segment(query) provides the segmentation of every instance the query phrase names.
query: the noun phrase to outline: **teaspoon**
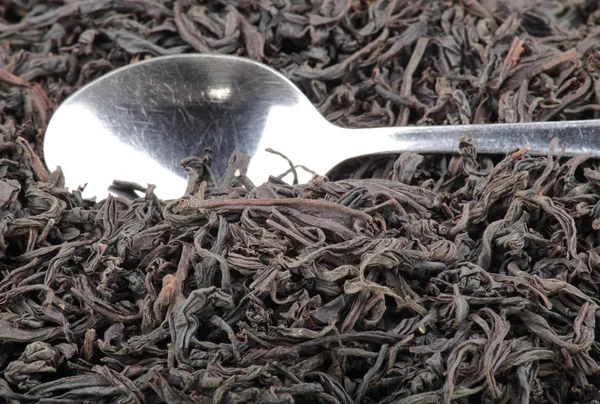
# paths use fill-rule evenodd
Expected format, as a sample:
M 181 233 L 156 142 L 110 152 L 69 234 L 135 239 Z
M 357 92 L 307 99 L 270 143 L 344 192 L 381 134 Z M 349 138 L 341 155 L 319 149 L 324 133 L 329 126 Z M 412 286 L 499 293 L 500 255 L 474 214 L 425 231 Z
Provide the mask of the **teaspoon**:
M 74 189 L 87 183 L 82 196 L 104 198 L 115 179 L 139 183 L 144 186 L 149 183 L 156 185 L 155 194 L 164 199 L 179 198 L 186 190 L 187 174 L 180 163 L 183 158 L 202 155 L 204 148 L 213 148 L 213 171 L 218 176 L 224 173 L 230 156 L 235 150 L 251 156 L 247 175 L 256 185 L 266 181 L 270 175 L 280 174 L 289 169 L 289 162 L 265 149 L 271 149 L 286 155 L 294 164 L 306 166 L 317 173 L 325 175 L 341 162 L 361 155 L 410 151 L 424 153 L 453 153 L 457 151 L 460 137 L 471 135 L 479 153 L 503 154 L 528 146 L 532 155 L 546 155 L 553 137 L 567 144 L 566 156 L 588 153 L 593 157 L 600 157 L 599 120 L 504 124 L 348 129 L 329 123 L 293 83 L 271 67 L 246 58 L 212 54 L 184 54 L 152 58 L 117 69 L 86 85 L 64 101 L 51 117 L 44 139 L 44 157 L 49 170 L 62 167 L 68 188 Z M 311 174 L 298 169 L 299 181 L 310 181 Z

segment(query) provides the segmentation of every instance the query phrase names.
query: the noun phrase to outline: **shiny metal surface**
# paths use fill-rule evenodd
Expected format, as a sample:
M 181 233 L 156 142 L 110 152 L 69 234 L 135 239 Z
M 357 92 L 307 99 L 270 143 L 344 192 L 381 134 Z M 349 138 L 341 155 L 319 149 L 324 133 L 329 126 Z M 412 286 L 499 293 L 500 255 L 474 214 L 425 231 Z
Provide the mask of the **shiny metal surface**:
M 529 146 L 532 154 L 547 155 L 552 137 L 558 137 L 561 144 L 568 143 L 567 155 L 587 153 L 600 158 L 600 121 L 581 121 L 517 124 L 359 129 L 342 129 L 327 122 L 300 91 L 284 76 L 267 66 L 244 58 L 220 55 L 185 54 L 155 58 L 118 69 L 89 84 L 67 99 L 53 115 L 44 139 L 44 154 L 49 170 L 61 165 L 69 188 L 74 189 L 87 183 L 83 196 L 104 198 L 113 179 L 156 185 L 156 195 L 166 199 L 180 197 L 186 189 L 187 174 L 180 165 L 180 160 L 191 155 L 201 156 L 204 148 L 213 148 L 213 166 L 218 177 L 223 174 L 232 151 L 240 151 L 252 156 L 248 176 L 256 183 L 262 183 L 271 174 L 284 173 L 290 165 L 283 159 L 264 150 L 270 148 L 285 154 L 296 164 L 304 165 L 320 174 L 325 174 L 337 164 L 349 158 L 367 154 L 405 151 L 424 152 L 452 152 L 457 150 L 459 137 L 471 134 L 479 152 L 504 154 L 517 148 Z M 300 181 L 308 181 L 311 175 L 299 169 Z

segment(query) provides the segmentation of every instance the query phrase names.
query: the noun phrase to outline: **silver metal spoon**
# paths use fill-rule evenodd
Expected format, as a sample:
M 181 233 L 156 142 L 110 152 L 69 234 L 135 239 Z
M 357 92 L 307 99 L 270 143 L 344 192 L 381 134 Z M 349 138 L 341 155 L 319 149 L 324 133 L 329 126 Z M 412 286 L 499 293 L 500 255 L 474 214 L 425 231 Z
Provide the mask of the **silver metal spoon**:
M 151 59 L 117 69 L 85 86 L 67 99 L 52 116 L 44 139 L 44 154 L 49 170 L 61 166 L 70 189 L 86 184 L 83 196 L 103 198 L 114 179 L 136 182 L 142 185 L 155 184 L 157 196 L 167 199 L 180 197 L 186 189 L 187 174 L 180 164 L 181 159 L 194 155 L 201 156 L 205 147 L 213 148 L 213 167 L 217 175 L 223 174 L 232 151 L 248 153 L 251 157 L 247 176 L 257 184 L 267 181 L 269 175 L 282 173 L 290 167 L 286 160 L 264 150 L 269 148 L 285 154 L 295 164 L 305 166 L 323 175 L 342 161 L 365 154 L 402 152 L 449 153 L 457 151 L 460 137 L 471 134 L 480 153 L 503 154 L 528 145 L 533 155 L 547 155 L 552 137 L 558 137 L 561 144 L 568 143 L 567 156 L 588 152 L 594 157 L 600 157 L 600 120 L 536 123 L 358 129 L 341 128 L 326 121 L 293 83 L 272 68 L 245 58 L 210 54 L 185 54 Z M 311 174 L 299 169 L 300 181 L 310 180 Z

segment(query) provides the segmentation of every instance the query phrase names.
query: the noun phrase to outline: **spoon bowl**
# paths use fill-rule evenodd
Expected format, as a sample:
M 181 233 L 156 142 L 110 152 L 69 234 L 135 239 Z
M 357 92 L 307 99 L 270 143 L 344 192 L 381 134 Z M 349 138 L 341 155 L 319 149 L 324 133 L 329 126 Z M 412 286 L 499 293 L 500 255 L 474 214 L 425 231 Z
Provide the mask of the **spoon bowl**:
M 64 172 L 67 186 L 72 189 L 85 185 L 83 197 L 105 197 L 114 179 L 156 185 L 156 194 L 165 200 L 182 196 L 187 186 L 187 174 L 180 161 L 188 156 L 201 156 L 205 148 L 213 149 L 212 169 L 218 178 L 225 172 L 229 158 L 235 150 L 251 156 L 247 176 L 257 184 L 267 181 L 269 175 L 282 173 L 289 169 L 289 162 L 265 149 L 272 149 L 286 155 L 294 164 L 306 166 L 318 174 L 325 174 L 337 164 L 350 158 L 368 154 L 404 152 L 452 153 L 456 151 L 460 137 L 471 135 L 479 152 L 503 154 L 528 145 L 533 154 L 547 154 L 552 137 L 568 143 L 567 155 L 588 153 L 595 157 L 600 156 L 600 142 L 597 137 L 600 124 L 596 120 L 541 123 L 357 129 L 344 129 L 327 122 L 298 88 L 282 74 L 263 64 L 241 57 L 210 54 L 186 54 L 153 58 L 117 69 L 91 82 L 65 100 L 52 116 L 44 138 L 44 157 L 50 171 L 60 166 Z M 298 169 L 299 181 L 309 181 L 312 174 Z
M 293 140 L 301 127 L 329 125 L 308 100 L 287 78 L 269 67 L 243 58 L 228 56 L 186 54 L 147 60 L 112 71 L 87 85 L 68 98 L 53 115 L 44 138 L 44 157 L 50 169 L 60 165 L 71 189 L 86 184 L 84 196 L 105 196 L 114 179 L 137 182 L 143 185 L 150 183 L 157 185 L 156 194 L 164 198 L 177 198 L 185 191 L 187 175 L 180 162 L 183 158 L 202 155 L 204 148 L 210 147 L 213 151 L 212 167 L 216 176 L 224 174 L 230 155 L 235 151 L 255 156 L 266 134 L 283 137 L 299 146 L 308 144 L 313 133 L 304 133 L 305 138 Z M 289 166 L 283 159 L 269 154 L 262 156 L 270 167 L 253 165 L 251 176 L 264 180 L 278 169 L 283 171 Z

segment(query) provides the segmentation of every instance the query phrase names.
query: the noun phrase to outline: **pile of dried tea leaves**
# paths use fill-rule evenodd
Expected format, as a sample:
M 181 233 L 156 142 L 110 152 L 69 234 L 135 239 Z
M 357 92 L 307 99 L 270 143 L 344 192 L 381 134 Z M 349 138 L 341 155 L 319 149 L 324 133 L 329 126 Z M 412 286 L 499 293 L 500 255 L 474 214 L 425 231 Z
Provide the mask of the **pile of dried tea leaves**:
M 207 174 L 210 160 L 198 155 L 188 194 L 175 201 L 160 201 L 151 185 L 143 184 L 145 195 L 131 202 L 113 197 L 99 201 L 82 199 L 80 190 L 65 190 L 62 171 L 46 171 L 41 143 L 51 113 L 64 98 L 93 79 L 120 66 L 151 56 L 196 52 L 214 52 L 246 56 L 266 63 L 293 79 L 330 122 L 352 127 L 509 122 L 599 118 L 600 106 L 600 6 L 597 1 L 427 0 L 154 0 L 3 0 L 0 5 L 0 402 L 15 403 L 463 403 L 600 403 L 600 348 L 596 324 L 600 302 L 600 173 L 597 162 L 583 155 L 568 159 L 552 156 L 562 145 L 550 144 L 548 157 L 529 156 L 525 149 L 508 151 L 505 159 L 479 155 L 466 138 L 454 156 L 407 154 L 365 162 L 335 180 L 318 175 L 308 184 L 290 185 L 277 179 L 252 188 L 240 177 L 212 183 Z

